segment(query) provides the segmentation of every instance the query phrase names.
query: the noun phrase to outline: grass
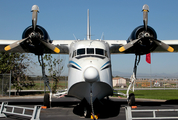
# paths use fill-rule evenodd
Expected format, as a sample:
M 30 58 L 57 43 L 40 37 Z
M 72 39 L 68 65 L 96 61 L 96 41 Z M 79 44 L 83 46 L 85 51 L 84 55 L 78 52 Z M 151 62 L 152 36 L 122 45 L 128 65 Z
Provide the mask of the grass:
M 136 98 L 141 98 L 150 99 L 154 99 L 169 100 L 178 100 L 178 90 L 136 90 L 134 91 L 135 97 Z M 118 91 L 121 92 L 126 93 L 126 91 L 124 90 L 122 91 Z

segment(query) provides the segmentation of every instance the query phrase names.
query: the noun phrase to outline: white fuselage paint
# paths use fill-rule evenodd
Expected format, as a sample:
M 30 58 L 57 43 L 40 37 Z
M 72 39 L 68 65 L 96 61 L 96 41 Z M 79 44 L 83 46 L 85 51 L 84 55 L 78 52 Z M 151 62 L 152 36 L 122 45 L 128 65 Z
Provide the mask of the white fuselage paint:
M 71 95 L 81 100 L 86 99 L 90 104 L 90 93 L 92 90 L 93 96 L 92 102 L 96 99 L 96 98 L 100 100 L 106 96 L 112 95 L 113 91 L 112 82 L 111 61 L 110 56 L 109 46 L 105 41 L 93 40 L 82 40 L 80 41 L 76 41 L 72 43 L 71 44 L 69 50 L 69 61 L 68 68 L 69 66 L 68 77 L 68 95 Z

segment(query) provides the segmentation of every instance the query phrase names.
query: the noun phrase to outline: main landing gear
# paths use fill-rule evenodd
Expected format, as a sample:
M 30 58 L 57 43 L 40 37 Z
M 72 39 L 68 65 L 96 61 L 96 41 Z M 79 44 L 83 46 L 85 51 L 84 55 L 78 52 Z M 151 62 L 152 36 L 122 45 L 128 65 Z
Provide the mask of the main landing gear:
M 129 106 L 131 106 L 135 105 L 135 97 L 134 93 L 129 94 L 129 89 L 130 91 L 132 86 L 133 87 L 132 91 L 134 92 L 134 85 L 136 78 L 137 67 L 140 61 L 140 55 L 136 55 L 135 58 L 135 62 L 133 72 L 133 74 L 130 79 L 129 86 L 127 90 L 127 94 L 126 92 L 127 97 L 127 101 Z
M 42 68 L 42 78 L 44 81 L 44 93 L 45 91 L 44 99 L 44 103 L 43 101 L 44 106 L 47 106 L 47 108 L 50 108 L 52 99 L 51 100 L 52 95 L 52 91 L 49 85 L 49 81 L 46 74 L 45 73 L 45 66 L 43 60 L 43 55 L 38 55 L 38 60 L 40 64 L 40 65 Z M 50 92 L 50 94 L 46 93 L 46 86 L 47 86 Z

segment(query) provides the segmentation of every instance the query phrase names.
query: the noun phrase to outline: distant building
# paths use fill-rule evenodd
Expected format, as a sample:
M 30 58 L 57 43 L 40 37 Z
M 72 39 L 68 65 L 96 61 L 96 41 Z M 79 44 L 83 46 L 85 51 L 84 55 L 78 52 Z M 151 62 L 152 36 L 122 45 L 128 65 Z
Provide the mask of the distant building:
M 154 84 L 155 87 L 160 87 L 160 83 L 156 81 Z
M 120 87 L 122 88 L 126 87 L 126 79 L 121 77 L 117 77 L 113 78 L 113 87 Z

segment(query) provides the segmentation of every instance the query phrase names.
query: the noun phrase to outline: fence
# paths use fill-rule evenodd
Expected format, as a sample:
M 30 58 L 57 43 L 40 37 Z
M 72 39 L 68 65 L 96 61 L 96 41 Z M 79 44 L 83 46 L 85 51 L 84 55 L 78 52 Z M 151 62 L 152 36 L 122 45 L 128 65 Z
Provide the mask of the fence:
M 134 85 L 135 87 L 135 89 L 171 89 L 178 89 L 178 77 L 173 78 L 161 76 L 153 78 L 152 78 L 148 76 L 137 76 L 137 80 L 136 80 Z M 20 83 L 20 87 L 24 90 L 29 90 L 41 91 L 41 93 L 44 89 L 44 82 L 41 76 L 40 76 L 29 75 L 24 78 L 21 78 L 19 79 Z M 0 96 L 9 96 L 13 94 L 11 92 L 16 90 L 12 83 L 11 82 L 11 78 L 10 74 L 0 74 Z M 119 77 L 113 78 L 113 86 L 117 89 L 125 89 L 127 88 L 129 84 L 130 78 L 129 76 L 122 76 L 124 77 Z M 59 90 L 67 88 L 68 84 L 67 79 L 69 78 L 65 77 L 62 77 L 62 76 L 58 79 L 57 90 Z M 54 79 L 49 77 L 48 78 L 50 83 L 50 87 L 53 88 L 54 83 Z
M 41 76 L 28 75 L 28 76 L 21 78 L 19 78 L 19 84 L 20 88 L 24 91 L 31 92 L 29 91 L 34 92 L 38 93 L 39 92 L 43 92 L 44 90 L 44 82 Z M 11 84 L 11 78 L 10 74 L 0 74 L 0 96 L 7 96 L 11 97 L 10 96 L 16 94 L 17 91 L 13 84 L 12 82 Z M 67 88 L 68 84 L 67 81 L 67 77 L 59 77 L 58 79 L 57 90 L 59 90 Z M 55 83 L 54 84 L 54 79 L 50 77 L 48 77 L 49 81 L 50 84 L 49 84 L 52 89 L 53 87 Z M 12 93 L 13 91 L 13 94 Z
M 7 96 L 8 94 L 7 89 L 8 91 L 11 87 L 11 86 L 10 82 L 11 84 L 10 79 L 10 74 L 0 74 L 0 96 Z

